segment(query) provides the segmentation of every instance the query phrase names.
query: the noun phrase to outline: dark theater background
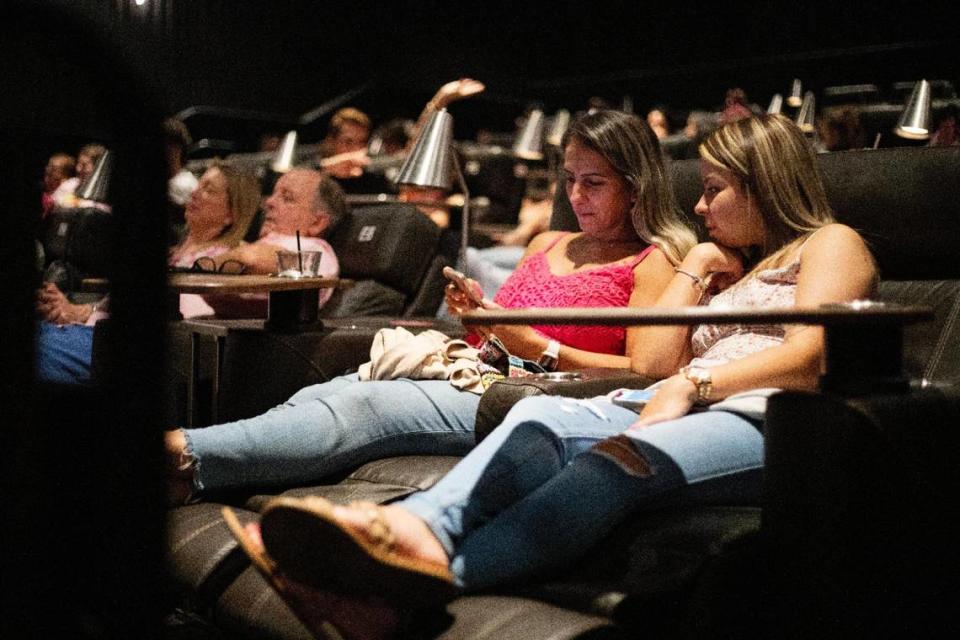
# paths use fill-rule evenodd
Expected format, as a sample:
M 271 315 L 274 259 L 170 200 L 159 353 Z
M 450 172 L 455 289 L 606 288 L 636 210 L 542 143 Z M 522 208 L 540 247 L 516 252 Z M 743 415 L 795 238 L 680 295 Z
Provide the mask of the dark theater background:
M 882 101 L 901 104 L 916 79 L 945 80 L 959 87 L 957 14 L 954 1 L 820 2 L 702 2 L 694 0 L 595 2 L 289 0 L 0 0 L 0 139 L 5 231 L 0 236 L 0 261 L 9 294 L 0 317 L 0 411 L 5 452 L 1 635 L 5 638 L 163 638 L 162 618 L 171 608 L 163 567 L 159 378 L 164 329 L 162 315 L 124 316 L 123 308 L 157 309 L 163 297 L 161 214 L 148 215 L 163 198 L 160 119 L 179 113 L 206 148 L 195 149 L 197 157 L 223 151 L 251 151 L 264 131 L 282 132 L 299 122 L 303 142 L 319 142 L 333 109 L 350 103 L 367 112 L 376 123 L 397 116 L 414 118 L 441 84 L 463 76 L 484 81 L 486 92 L 452 106 L 457 140 L 472 140 L 480 131 L 512 133 L 523 110 L 536 103 L 546 112 L 583 110 L 592 96 L 642 114 L 661 103 L 679 112 L 721 107 L 726 89 L 739 86 L 763 109 L 774 93 L 787 93 L 794 78 L 819 95 L 828 87 L 873 83 Z M 43 390 L 32 383 L 33 279 L 31 222 L 11 213 L 36 205 L 45 159 L 56 150 L 74 148 L 91 139 L 111 140 L 135 163 L 119 169 L 118 185 L 138 171 L 142 188 L 118 194 L 126 209 L 140 207 L 138 222 L 118 216 L 118 229 L 139 250 L 118 254 L 114 282 L 119 330 L 131 346 L 115 360 L 114 395 Z

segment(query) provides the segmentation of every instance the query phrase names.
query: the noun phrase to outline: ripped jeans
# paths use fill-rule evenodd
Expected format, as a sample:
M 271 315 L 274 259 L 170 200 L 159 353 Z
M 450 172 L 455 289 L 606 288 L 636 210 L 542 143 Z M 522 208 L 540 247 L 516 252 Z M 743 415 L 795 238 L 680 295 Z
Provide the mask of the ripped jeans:
M 524 577 L 559 566 L 584 554 L 631 513 L 645 506 L 673 501 L 716 502 L 753 500 L 758 496 L 763 459 L 763 438 L 759 425 L 741 416 L 723 411 L 703 411 L 629 432 L 624 430 L 637 419 L 637 413 L 615 405 L 603 397 L 583 401 L 551 396 L 535 396 L 518 402 L 498 427 L 434 487 L 398 503 L 424 520 L 447 550 L 455 580 L 465 589 L 479 589 Z

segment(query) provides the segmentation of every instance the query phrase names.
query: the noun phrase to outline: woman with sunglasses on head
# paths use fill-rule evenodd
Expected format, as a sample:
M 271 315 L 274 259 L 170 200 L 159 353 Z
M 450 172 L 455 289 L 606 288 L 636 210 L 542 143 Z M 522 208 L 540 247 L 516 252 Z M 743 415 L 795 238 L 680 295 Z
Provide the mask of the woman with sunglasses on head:
M 171 249 L 168 259 L 169 266 L 183 268 L 203 267 L 203 263 L 238 246 L 247 232 L 259 206 L 259 184 L 253 176 L 245 175 L 227 164 L 215 164 L 204 173 L 186 208 L 186 232 L 181 242 Z M 45 283 L 38 293 L 36 310 L 40 319 L 38 341 L 38 373 L 41 379 L 67 383 L 84 383 L 89 381 L 92 354 L 93 326 L 98 320 L 107 316 L 108 296 L 89 304 L 74 304 L 54 283 Z M 186 318 L 209 314 L 212 310 L 198 295 L 185 294 L 180 297 L 180 311 Z
M 763 419 L 766 395 L 776 389 L 815 390 L 824 347 L 822 327 L 746 324 L 642 328 L 640 338 L 647 347 L 633 352 L 632 368 L 639 373 L 663 379 L 639 414 L 604 397 L 582 400 L 543 396 L 524 399 L 509 412 L 503 423 L 434 487 L 386 508 L 368 503 L 338 506 L 320 498 L 278 498 L 266 506 L 260 524 L 241 529 L 229 513 L 226 519 L 259 568 L 306 621 L 327 619 L 343 627 L 345 637 L 388 637 L 381 627 L 397 620 L 398 607 L 442 601 L 455 595 L 539 575 L 568 564 L 602 541 L 618 523 L 635 511 L 677 499 L 749 499 L 757 495 L 763 460 Z M 694 211 L 703 218 L 712 241 L 698 245 L 687 254 L 655 306 L 808 307 L 870 297 L 878 280 L 874 260 L 858 233 L 833 221 L 811 147 L 793 122 L 776 114 L 730 122 L 706 138 L 699 148 L 703 193 Z M 755 404 L 748 409 L 723 400 L 753 390 Z M 355 614 L 359 608 L 370 612 L 366 619 Z

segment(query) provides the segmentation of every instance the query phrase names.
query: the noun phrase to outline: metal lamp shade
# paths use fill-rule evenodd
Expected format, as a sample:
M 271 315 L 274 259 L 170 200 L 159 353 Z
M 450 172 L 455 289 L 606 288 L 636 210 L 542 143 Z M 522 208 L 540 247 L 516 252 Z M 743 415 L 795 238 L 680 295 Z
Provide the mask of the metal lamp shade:
M 783 97 L 781 93 L 776 93 L 772 97 L 766 112 L 769 114 L 778 114 L 782 112 L 783 102 Z
M 931 93 L 931 87 L 929 82 L 924 79 L 916 83 L 903 112 L 894 131 L 898 136 L 909 139 L 918 140 L 928 139 L 930 126 L 931 115 L 930 111 Z
M 531 112 L 524 126 L 516 140 L 513 146 L 513 153 L 515 157 L 527 160 L 541 160 L 543 156 L 544 116 L 542 110 L 536 109 Z
M 791 86 L 791 90 L 790 94 L 787 98 L 787 104 L 792 107 L 796 108 L 802 105 L 802 85 L 800 79 L 793 79 Z
M 452 152 L 453 140 L 453 118 L 444 108 L 433 113 L 417 139 L 412 150 L 402 166 L 396 179 L 396 183 L 424 187 L 439 188 L 449 192 L 452 186 L 451 166 L 453 162 Z
M 281 145 L 271 166 L 273 171 L 279 173 L 285 173 L 291 170 L 295 164 L 297 140 L 298 135 L 295 129 L 287 132 Z
M 83 183 L 79 185 L 76 194 L 79 199 L 103 203 L 108 203 L 109 184 L 112 170 L 112 165 L 113 161 L 111 152 L 107 150 L 102 155 L 92 173 Z
M 552 124 L 545 141 L 550 145 L 556 147 L 560 146 L 565 132 L 569 126 L 571 115 L 569 110 L 561 109 L 554 115 Z
M 812 133 L 815 129 L 815 99 L 813 91 L 807 91 L 804 95 L 800 109 L 795 122 L 804 133 Z

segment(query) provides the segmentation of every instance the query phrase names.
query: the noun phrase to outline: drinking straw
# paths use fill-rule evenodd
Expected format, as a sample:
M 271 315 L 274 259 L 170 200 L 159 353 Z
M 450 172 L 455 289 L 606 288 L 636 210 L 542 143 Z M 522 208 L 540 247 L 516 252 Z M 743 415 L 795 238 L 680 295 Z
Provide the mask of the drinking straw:
M 298 260 L 299 270 L 302 274 L 303 271 L 302 256 L 300 238 L 300 234 L 299 230 L 296 230 L 296 238 L 297 244 Z

